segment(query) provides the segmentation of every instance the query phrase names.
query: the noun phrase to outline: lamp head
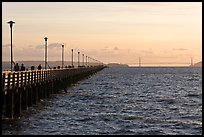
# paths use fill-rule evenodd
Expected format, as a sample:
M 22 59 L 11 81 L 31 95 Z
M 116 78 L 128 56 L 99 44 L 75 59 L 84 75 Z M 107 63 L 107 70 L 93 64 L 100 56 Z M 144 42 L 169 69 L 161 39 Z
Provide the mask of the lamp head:
M 47 37 L 43 38 L 45 39 L 46 42 L 48 38 Z
M 10 21 L 6 23 L 10 24 L 11 29 L 12 27 L 15 22 L 11 21 Z

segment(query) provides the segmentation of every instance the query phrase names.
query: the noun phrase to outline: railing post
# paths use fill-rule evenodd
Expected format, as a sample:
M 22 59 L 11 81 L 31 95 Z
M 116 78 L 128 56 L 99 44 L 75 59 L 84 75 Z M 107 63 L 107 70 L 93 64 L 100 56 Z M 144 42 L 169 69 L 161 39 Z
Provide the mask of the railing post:
M 38 70 L 34 71 L 34 77 L 33 75 L 34 79 L 33 90 L 33 104 L 36 104 L 37 102 L 37 87 L 38 89 L 37 85 L 38 87 L 37 82 L 37 71 Z
M 27 72 L 24 72 L 24 75 L 20 76 L 24 79 L 22 79 L 22 83 L 24 86 L 22 92 L 22 108 L 23 110 L 27 110 L 28 108 L 28 98 L 27 85 Z
M 39 83 L 38 88 L 38 101 L 41 101 L 39 100 L 43 97 L 42 94 L 42 86 L 41 75 L 42 71 L 38 71 L 38 85 Z
M 38 70 L 36 76 L 37 74 L 36 79 L 36 83 L 37 81 L 36 88 L 36 100 L 38 103 L 39 99 L 39 95 L 40 89 L 39 91 L 40 87 L 39 78 L 39 74 L 40 70 Z
M 49 98 L 49 93 L 50 95 L 49 91 L 50 93 L 49 89 L 50 91 L 49 82 L 49 71 L 50 70 L 46 71 L 46 83 L 45 87 L 46 85 L 47 94 L 47 98 Z
M 2 106 L 6 105 L 5 104 L 5 100 L 6 102 L 5 97 L 5 78 L 6 74 L 4 73 L 3 72 L 2 79 Z
M 33 70 L 28 74 L 30 74 L 30 78 L 28 88 L 29 86 L 28 93 L 29 93 L 28 96 L 28 105 L 30 108 L 33 104 L 33 87 L 32 89 L 33 85 Z
M 44 97 L 47 98 L 47 93 L 46 80 L 46 76 L 47 70 L 43 72 L 45 73 L 43 74 L 44 76 L 44 81 L 43 79 L 44 83 L 44 85 L 43 83 L 44 87 Z
M 14 115 L 16 116 L 20 116 L 21 112 L 21 94 L 20 85 L 19 80 L 20 82 L 19 75 L 20 72 L 17 73 L 17 77 L 16 81 L 17 79 L 15 87 L 14 100 L 15 104 L 14 109 Z
M 13 98 L 13 93 L 11 87 L 10 83 L 11 85 L 11 75 L 14 73 L 9 73 L 8 76 L 7 92 L 6 95 L 6 117 L 12 118 L 13 120 L 13 104 L 14 106 L 13 101 L 14 103 Z

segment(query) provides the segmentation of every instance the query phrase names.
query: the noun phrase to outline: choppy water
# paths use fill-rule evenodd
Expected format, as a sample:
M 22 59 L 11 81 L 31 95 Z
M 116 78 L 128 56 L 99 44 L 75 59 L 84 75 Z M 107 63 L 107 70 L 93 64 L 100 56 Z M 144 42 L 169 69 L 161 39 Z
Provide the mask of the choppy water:
M 42 101 L 37 107 L 30 108 L 21 118 L 12 121 L 4 120 L 2 127 L 2 134 L 32 134 L 37 135 L 41 134 L 45 135 L 50 134 L 59 135 L 78 134 L 82 135 L 99 134 L 113 134 L 156 135 L 202 135 L 202 69 L 198 68 L 180 67 L 182 68 L 167 67 L 155 68 L 145 67 L 143 68 L 107 68 L 99 72 L 88 79 L 80 81 L 79 83 L 71 87 L 67 88 L 68 93 L 62 93 L 57 95 L 53 95 L 50 99 Z

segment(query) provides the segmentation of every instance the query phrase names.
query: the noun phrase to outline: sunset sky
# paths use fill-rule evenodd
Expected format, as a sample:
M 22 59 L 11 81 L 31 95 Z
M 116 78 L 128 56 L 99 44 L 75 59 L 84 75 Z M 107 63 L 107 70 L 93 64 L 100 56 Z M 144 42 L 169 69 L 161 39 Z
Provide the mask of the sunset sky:
M 14 61 L 39 60 L 44 60 L 44 37 L 48 36 L 48 61 L 52 61 L 61 60 L 61 45 L 65 43 L 65 61 L 71 61 L 71 49 L 73 48 L 75 52 L 75 56 L 77 56 L 76 52 L 80 51 L 82 53 L 105 63 L 115 62 L 120 63 L 126 63 L 130 65 L 138 65 L 138 60 L 141 56 L 142 65 L 165 65 L 161 63 L 168 63 L 181 66 L 190 64 L 191 57 L 193 57 L 194 63 L 198 62 L 202 60 L 202 2 L 152 2 L 92 2 L 18 2 L 2 2 L 2 57 L 3 61 L 10 61 L 10 29 L 7 22 L 11 20 L 15 22 L 13 29 L 13 55 Z M 190 63 L 188 64 L 179 64 L 181 63 Z

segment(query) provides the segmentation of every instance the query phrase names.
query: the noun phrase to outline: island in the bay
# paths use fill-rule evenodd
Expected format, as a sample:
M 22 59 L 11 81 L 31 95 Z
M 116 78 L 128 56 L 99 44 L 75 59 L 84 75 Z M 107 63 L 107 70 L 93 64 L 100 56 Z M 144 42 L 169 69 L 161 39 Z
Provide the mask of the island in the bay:
M 192 66 L 191 64 L 190 67 L 202 67 L 202 61 L 196 63 Z
M 110 63 L 106 65 L 109 67 L 130 67 L 126 64 L 116 63 Z

